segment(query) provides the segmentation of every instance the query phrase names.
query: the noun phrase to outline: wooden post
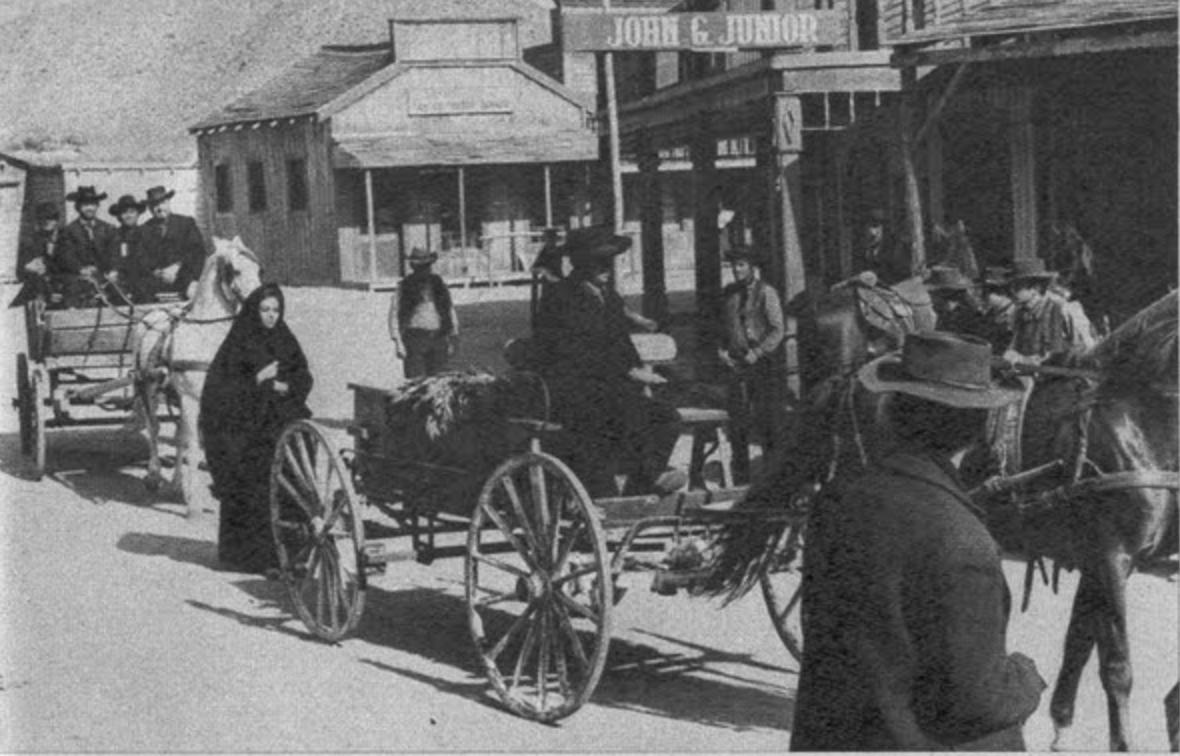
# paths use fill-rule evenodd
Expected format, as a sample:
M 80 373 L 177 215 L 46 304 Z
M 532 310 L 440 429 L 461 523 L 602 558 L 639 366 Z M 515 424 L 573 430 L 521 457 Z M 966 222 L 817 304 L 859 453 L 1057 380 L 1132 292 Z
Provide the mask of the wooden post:
M 902 69 L 902 91 L 898 120 L 900 148 L 904 174 L 906 203 L 911 243 L 910 273 L 917 275 L 926 267 L 923 211 L 919 183 L 914 158 L 913 136 L 916 119 L 914 99 L 917 95 L 916 69 L 912 67 Z
M 543 164 L 545 204 L 545 224 L 546 228 L 553 228 L 553 212 L 552 193 L 551 170 L 549 164 Z
M 460 245 L 464 259 L 466 254 L 467 242 L 466 219 L 467 219 L 466 208 L 465 175 L 465 171 L 463 166 L 459 166 L 457 171 L 458 207 L 460 230 Z
M 367 228 L 369 240 L 369 284 L 375 283 L 377 279 L 377 265 L 376 261 L 377 253 L 374 194 L 373 190 L 372 169 L 366 169 L 364 173 L 365 179 L 365 189 L 367 220 Z
M 1032 104 L 1032 89 L 1021 87 L 1010 91 L 1011 99 L 1009 114 L 1009 136 L 1011 159 L 1011 188 L 1012 194 L 1014 259 L 1030 259 L 1037 256 L 1037 224 L 1035 134 L 1031 116 Z
M 717 184 L 716 167 L 717 140 L 712 129 L 712 119 L 708 113 L 702 113 L 698 118 L 695 133 L 690 146 L 692 165 L 692 178 L 694 213 L 694 248 L 696 304 L 699 323 L 698 331 L 700 338 L 698 345 L 706 347 L 711 351 L 715 345 L 715 336 L 720 332 L 721 292 L 720 236 L 717 222 L 718 208 L 714 198 L 714 190 Z
M 643 311 L 646 316 L 660 322 L 667 317 L 667 298 L 664 260 L 662 191 L 658 169 L 660 160 L 657 148 L 653 145 L 649 132 L 640 132 L 637 151 L 639 174 L 640 198 L 643 295 Z
M 608 120 L 608 134 L 609 154 L 612 188 L 612 214 L 615 234 L 622 234 L 625 215 L 624 213 L 619 132 L 618 108 L 613 53 L 603 53 L 605 89 Z M 604 13 L 610 13 L 610 0 L 603 0 Z
M 943 166 L 943 140 L 941 130 L 935 123 L 927 132 L 926 141 L 926 163 L 928 187 L 928 205 L 931 224 L 949 223 L 956 219 L 946 218 Z
M 849 152 L 850 148 L 848 135 L 845 133 L 840 135 L 836 149 L 835 167 L 836 175 L 835 179 L 836 187 L 836 224 L 838 239 L 839 254 L 838 275 L 841 280 L 845 279 L 852 275 L 852 254 L 853 240 L 847 210 L 847 187 L 845 179 L 849 163 Z
M 774 225 L 778 230 L 776 248 L 770 258 L 767 273 L 769 280 L 781 292 L 784 307 L 803 292 L 806 286 L 804 260 L 797 209 L 802 203 L 802 122 L 801 99 L 798 95 L 775 93 L 770 121 L 771 145 L 769 168 L 774 185 L 771 203 L 775 212 Z M 798 319 L 788 315 L 785 319 L 784 351 L 786 375 L 785 385 L 795 400 L 801 397 L 802 389 L 797 338 L 798 334 Z

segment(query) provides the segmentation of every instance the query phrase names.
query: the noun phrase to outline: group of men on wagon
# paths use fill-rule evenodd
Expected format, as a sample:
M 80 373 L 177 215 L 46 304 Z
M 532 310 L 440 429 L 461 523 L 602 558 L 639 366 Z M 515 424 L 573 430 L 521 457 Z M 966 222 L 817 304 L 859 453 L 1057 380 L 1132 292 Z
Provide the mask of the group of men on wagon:
M 154 301 L 163 294 L 189 299 L 204 263 L 207 248 L 193 218 L 171 212 L 170 200 L 176 192 L 158 186 L 148 189 L 143 200 L 125 194 L 107 209 L 118 225 L 100 219 L 99 208 L 108 195 L 97 191 L 94 186 L 81 186 L 65 196 L 73 205 L 77 216 L 63 227 L 59 208 L 55 202 L 40 202 L 35 209 L 35 230 L 21 242 L 18 254 L 18 275 L 24 286 L 11 306 L 39 298 L 51 307 L 85 306 L 103 298 L 113 304 L 134 304 Z M 151 216 L 145 224 L 139 222 L 145 212 Z

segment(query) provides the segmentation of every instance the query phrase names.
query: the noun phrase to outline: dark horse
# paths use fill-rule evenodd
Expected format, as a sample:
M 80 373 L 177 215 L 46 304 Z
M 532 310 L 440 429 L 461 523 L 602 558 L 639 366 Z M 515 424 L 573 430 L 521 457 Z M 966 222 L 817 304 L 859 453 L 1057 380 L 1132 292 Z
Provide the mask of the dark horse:
M 1053 694 L 1051 712 L 1059 734 L 1071 723 L 1080 674 L 1093 647 L 1099 649 L 1100 673 L 1109 703 L 1111 748 L 1128 749 L 1128 701 L 1131 679 L 1126 618 L 1125 584 L 1132 570 L 1177 552 L 1177 471 L 1180 466 L 1177 437 L 1177 299 L 1174 293 L 1135 316 L 1091 353 L 1075 359 L 1065 371 L 1096 378 L 1044 378 L 1028 403 L 1023 429 L 1024 471 L 1051 460 L 1061 460 L 1055 472 L 1040 476 L 1028 488 L 980 498 L 988 507 L 988 521 L 1002 544 L 1030 555 L 1051 557 L 1059 567 L 1081 570 L 1067 635 L 1063 666 Z M 884 421 L 888 399 L 856 390 L 850 361 L 815 384 L 798 439 L 767 476 L 756 484 L 743 504 L 747 508 L 805 508 L 809 498 L 837 494 L 840 481 L 856 475 L 892 445 Z M 711 587 L 718 592 L 739 595 L 753 585 L 764 570 L 782 567 L 781 544 L 799 541 L 782 537 L 790 522 L 771 528 L 756 518 L 723 531 Z M 824 342 L 841 336 L 821 318 L 813 338 L 830 355 L 852 352 Z M 1002 442 L 1003 423 L 996 422 L 995 444 Z M 980 464 L 978 483 L 989 469 Z

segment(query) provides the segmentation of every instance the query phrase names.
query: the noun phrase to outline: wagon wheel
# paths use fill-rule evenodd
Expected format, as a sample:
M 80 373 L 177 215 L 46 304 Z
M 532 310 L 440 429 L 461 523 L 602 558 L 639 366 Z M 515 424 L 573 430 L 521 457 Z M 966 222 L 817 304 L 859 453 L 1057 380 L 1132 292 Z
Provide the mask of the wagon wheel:
M 46 437 L 47 403 L 49 397 L 50 385 L 49 373 L 42 366 L 36 366 L 28 373 L 31 392 L 31 398 L 29 415 L 30 459 L 32 466 L 31 474 L 34 481 L 42 480 L 47 468 L 47 441 Z
M 17 403 L 19 421 L 20 447 L 22 455 L 29 455 L 32 451 L 33 445 L 32 430 L 34 421 L 31 416 L 35 408 L 34 404 L 32 384 L 30 378 L 28 360 L 26 354 L 20 352 L 16 357 Z
M 533 720 L 551 722 L 573 713 L 590 698 L 604 669 L 610 637 L 612 585 L 606 542 L 595 508 L 583 485 L 564 463 L 547 454 L 531 452 L 508 459 L 490 477 L 482 489 L 469 527 L 465 573 L 469 628 L 486 675 L 504 704 L 514 713 Z
M 801 615 L 803 543 L 805 524 L 797 523 L 786 528 L 780 538 L 766 570 L 760 576 L 761 587 L 771 620 L 780 638 L 795 660 L 801 660 L 803 639 Z
M 363 524 L 350 478 L 339 455 L 320 427 L 311 421 L 296 420 L 285 427 L 278 440 L 270 472 L 270 507 L 271 523 L 281 574 L 299 617 L 310 631 L 324 640 L 338 641 L 355 627 L 362 613 L 366 585 L 361 558 L 364 543 Z

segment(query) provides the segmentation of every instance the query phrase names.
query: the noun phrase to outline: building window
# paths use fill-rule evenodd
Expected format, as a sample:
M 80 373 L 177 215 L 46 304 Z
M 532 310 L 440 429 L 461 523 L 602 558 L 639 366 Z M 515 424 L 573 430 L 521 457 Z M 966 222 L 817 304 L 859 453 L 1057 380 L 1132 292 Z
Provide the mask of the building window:
M 267 208 L 267 197 L 263 162 L 259 161 L 252 161 L 247 164 L 247 175 L 249 199 L 249 211 L 254 212 L 264 212 Z
M 233 213 L 233 199 L 232 176 L 229 164 L 222 163 L 215 166 L 216 211 L 220 213 Z
M 308 208 L 308 191 L 306 171 L 306 161 L 302 159 L 289 159 L 287 163 L 288 189 L 288 207 L 290 211 L 302 211 Z

